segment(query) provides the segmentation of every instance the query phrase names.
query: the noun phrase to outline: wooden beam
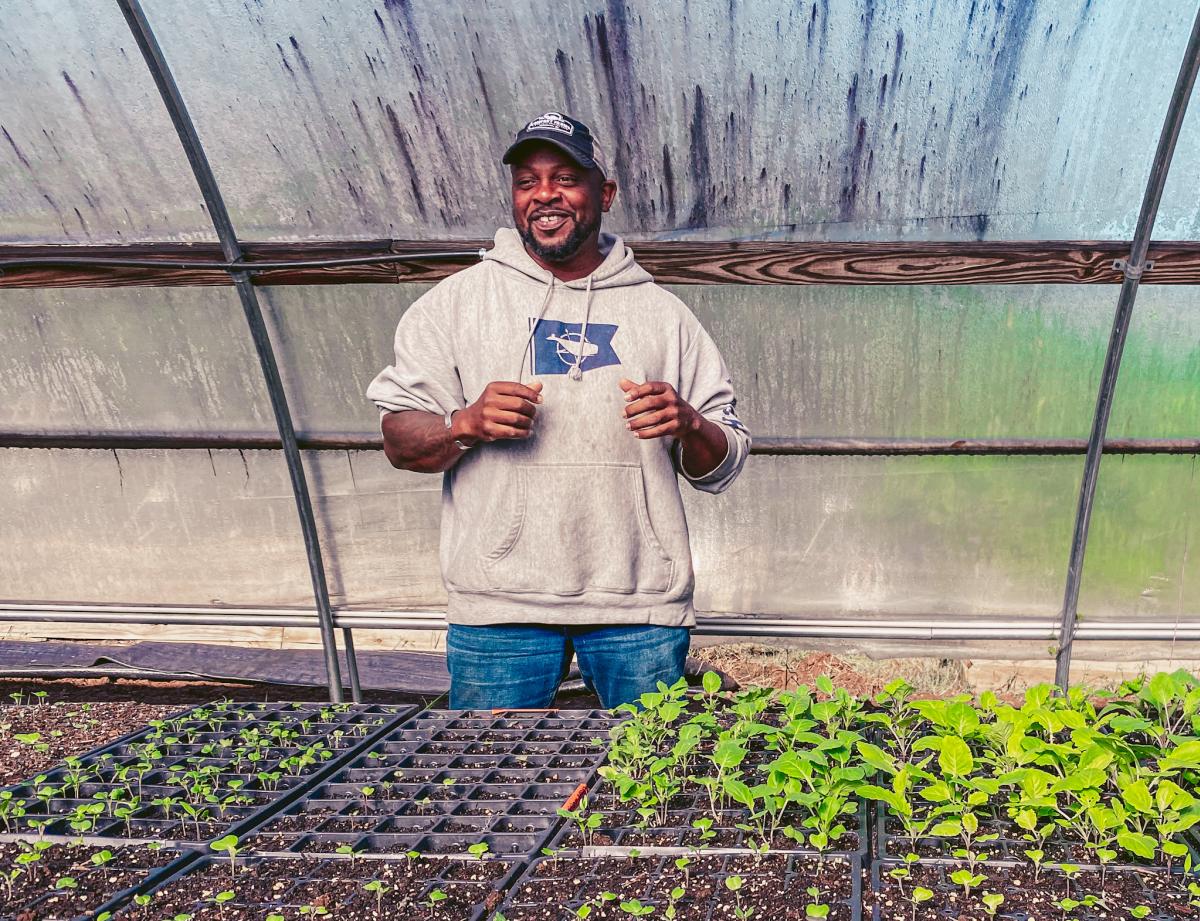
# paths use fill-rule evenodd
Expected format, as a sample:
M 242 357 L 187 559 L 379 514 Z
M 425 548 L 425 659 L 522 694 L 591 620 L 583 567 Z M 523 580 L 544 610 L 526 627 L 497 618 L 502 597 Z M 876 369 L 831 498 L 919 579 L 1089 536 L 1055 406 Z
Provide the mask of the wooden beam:
M 832 243 L 647 241 L 630 243 L 641 264 L 661 283 L 770 285 L 1119 284 L 1122 276 L 1112 263 L 1129 255 L 1128 241 L 894 242 Z M 221 285 L 230 283 L 218 244 L 141 243 L 122 246 L 0 244 L 0 288 Z M 256 285 L 434 282 L 478 261 L 474 255 L 392 262 L 327 265 L 328 261 L 384 259 L 411 254 L 474 252 L 491 246 L 489 241 L 444 241 L 436 242 L 375 240 L 244 244 L 246 263 L 290 263 L 285 267 L 255 273 Z M 1143 275 L 1142 284 L 1200 284 L 1200 241 L 1152 243 L 1148 256 L 1155 264 Z M 106 260 L 132 261 L 130 265 L 105 264 Z

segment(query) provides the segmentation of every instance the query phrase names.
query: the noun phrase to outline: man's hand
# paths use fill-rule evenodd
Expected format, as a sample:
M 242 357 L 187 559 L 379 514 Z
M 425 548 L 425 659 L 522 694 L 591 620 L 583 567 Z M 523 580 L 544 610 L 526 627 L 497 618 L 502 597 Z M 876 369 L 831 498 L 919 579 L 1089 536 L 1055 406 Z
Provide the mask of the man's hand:
M 619 383 L 625 394 L 626 404 L 622 411 L 627 427 L 638 439 L 650 439 L 668 436 L 674 436 L 681 444 L 681 462 L 685 472 L 693 478 L 703 477 L 717 469 L 725 458 L 728 450 L 728 442 L 721 426 L 705 418 L 677 393 L 673 386 L 665 382 L 648 382 L 640 384 L 623 378 Z
M 638 384 L 627 379 L 621 379 L 619 385 L 625 393 L 626 404 L 621 412 L 626 421 L 626 426 L 636 437 L 646 439 L 672 436 L 682 439 L 688 434 L 699 430 L 704 420 L 690 404 L 681 398 L 672 386 L 665 382 L 649 382 Z
M 538 381 L 529 386 L 507 381 L 490 382 L 476 401 L 453 416 L 452 431 L 455 437 L 468 444 L 509 439 L 525 439 L 531 436 L 537 404 L 541 403 L 542 382 Z

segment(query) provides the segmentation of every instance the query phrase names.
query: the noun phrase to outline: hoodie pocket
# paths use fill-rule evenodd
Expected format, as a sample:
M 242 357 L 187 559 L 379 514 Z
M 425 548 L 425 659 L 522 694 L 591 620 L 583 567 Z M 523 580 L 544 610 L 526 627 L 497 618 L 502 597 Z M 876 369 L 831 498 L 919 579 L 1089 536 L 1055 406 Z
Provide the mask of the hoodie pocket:
M 575 595 L 594 590 L 626 594 L 666 592 L 672 581 L 674 566 L 655 534 L 648 515 L 642 471 L 639 465 L 540 465 L 518 467 L 512 517 L 499 544 L 485 554 L 482 564 L 490 590 Z

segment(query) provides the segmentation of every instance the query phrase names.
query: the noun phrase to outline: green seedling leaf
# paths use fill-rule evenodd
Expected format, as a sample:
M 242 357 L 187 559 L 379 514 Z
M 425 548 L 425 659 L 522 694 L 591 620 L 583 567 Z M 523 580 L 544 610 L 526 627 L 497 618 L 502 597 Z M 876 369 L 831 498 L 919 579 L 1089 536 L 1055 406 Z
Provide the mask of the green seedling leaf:
M 943 739 L 941 749 L 938 756 L 938 764 L 945 773 L 960 778 L 968 776 L 974 771 L 974 759 L 966 742 L 959 738 L 951 736 Z

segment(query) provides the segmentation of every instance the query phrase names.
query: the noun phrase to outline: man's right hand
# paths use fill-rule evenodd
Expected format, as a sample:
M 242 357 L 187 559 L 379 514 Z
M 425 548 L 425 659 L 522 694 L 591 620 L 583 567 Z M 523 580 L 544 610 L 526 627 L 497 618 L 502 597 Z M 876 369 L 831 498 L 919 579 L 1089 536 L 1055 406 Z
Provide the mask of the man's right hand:
M 531 436 L 537 404 L 542 403 L 542 381 L 535 381 L 529 386 L 509 381 L 490 382 L 476 401 L 453 416 L 451 429 L 454 436 L 465 444 L 511 439 L 525 439 Z

